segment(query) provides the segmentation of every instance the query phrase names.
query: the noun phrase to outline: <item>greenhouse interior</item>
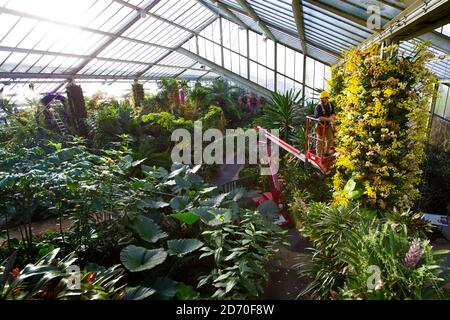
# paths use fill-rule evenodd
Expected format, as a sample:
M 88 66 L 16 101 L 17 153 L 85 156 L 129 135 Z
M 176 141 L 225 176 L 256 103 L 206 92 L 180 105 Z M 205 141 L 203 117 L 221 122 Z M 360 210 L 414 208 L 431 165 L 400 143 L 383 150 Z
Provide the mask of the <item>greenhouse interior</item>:
M 0 0 L 0 300 L 449 300 L 450 296 L 450 0 Z

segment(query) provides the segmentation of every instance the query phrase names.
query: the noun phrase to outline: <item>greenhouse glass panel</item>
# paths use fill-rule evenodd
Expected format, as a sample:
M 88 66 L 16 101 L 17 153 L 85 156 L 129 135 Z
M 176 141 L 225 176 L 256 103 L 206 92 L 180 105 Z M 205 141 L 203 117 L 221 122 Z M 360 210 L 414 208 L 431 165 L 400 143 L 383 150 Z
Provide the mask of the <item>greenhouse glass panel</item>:
M 285 60 L 286 54 L 285 49 L 286 51 L 286 47 L 278 43 L 277 44 L 277 71 L 284 74 L 285 72 L 286 65 Z
M 237 74 L 240 74 L 240 56 L 237 54 L 233 52 L 231 54 L 231 71 L 232 71 Z
M 227 49 L 224 48 L 223 50 L 224 58 L 224 65 L 223 67 L 229 70 L 231 70 L 232 66 L 231 59 L 231 51 Z
M 266 78 L 267 76 L 266 83 L 266 88 L 272 91 L 274 91 L 275 87 L 275 72 L 271 70 L 267 69 L 266 70 Z
M 24 57 L 24 58 L 20 63 L 12 72 L 25 72 L 41 58 L 41 55 L 35 54 L 29 54 Z
M 248 74 L 247 63 L 248 59 L 244 57 L 240 56 L 240 75 L 245 78 L 248 78 Z
M 0 19 L 2 24 L 2 28 L 0 28 L 0 43 L 2 43 L 5 37 L 14 29 L 15 25 L 19 23 L 20 17 L 12 15 L 6 14 L 0 14 Z
M 247 56 L 247 31 L 242 29 L 238 28 L 239 32 L 239 51 L 241 55 Z
M 11 53 L 7 58 L 1 65 L 0 63 L 0 67 L 3 71 L 4 72 L 10 72 L 24 59 L 27 54 L 25 53 Z
M 43 69 L 51 63 L 55 56 L 43 55 L 27 72 L 31 72 L 38 73 L 42 72 Z
M 317 61 L 315 61 L 314 80 L 314 88 L 317 89 L 323 90 L 324 88 L 324 65 L 321 63 Z
M 266 41 L 266 51 L 267 55 L 266 66 L 271 69 L 274 69 L 275 59 L 275 44 L 272 40 L 268 39 Z
M 443 84 L 441 84 L 440 83 L 434 111 L 435 114 L 441 116 L 443 118 L 446 105 L 449 88 L 449 87 Z
M 213 44 L 214 56 L 214 60 L 213 60 L 216 64 L 221 65 L 222 65 L 222 61 L 221 46 L 216 44 Z
M 303 54 L 299 53 L 300 52 L 295 52 L 295 80 L 300 81 L 298 82 L 303 83 L 303 56 L 304 58 Z
M 258 65 L 258 71 L 257 69 L 258 74 L 257 75 L 258 79 L 257 83 L 262 86 L 265 87 L 267 86 L 267 69 L 263 66 L 259 64 Z
M 257 61 L 261 64 L 266 65 L 267 61 L 267 40 L 263 40 L 263 37 L 258 35 L 257 36 Z
M 258 44 L 257 34 L 251 31 L 249 31 L 249 51 L 250 49 L 249 55 L 250 59 L 257 61 L 258 57 L 258 48 L 257 44 Z
M 295 76 L 295 51 L 289 48 L 286 48 L 286 70 L 285 75 L 293 79 Z
M 308 57 L 306 59 L 306 70 L 305 77 L 306 75 L 305 83 L 307 86 L 312 87 L 314 86 L 314 60 Z
M 284 93 L 285 91 L 285 77 L 277 73 L 277 88 L 277 92 Z
M 289 78 L 285 78 L 285 86 L 284 88 L 285 92 L 290 90 L 294 90 L 294 80 L 293 80 Z
M 257 83 L 258 83 L 258 67 L 256 63 L 251 61 L 250 62 L 250 75 L 249 79 L 254 82 Z
M 20 20 L 1 41 L 0 44 L 6 46 L 15 47 L 19 45 L 27 36 L 38 23 L 38 21 L 26 18 L 21 18 Z M 0 15 L 0 20 L 2 17 Z

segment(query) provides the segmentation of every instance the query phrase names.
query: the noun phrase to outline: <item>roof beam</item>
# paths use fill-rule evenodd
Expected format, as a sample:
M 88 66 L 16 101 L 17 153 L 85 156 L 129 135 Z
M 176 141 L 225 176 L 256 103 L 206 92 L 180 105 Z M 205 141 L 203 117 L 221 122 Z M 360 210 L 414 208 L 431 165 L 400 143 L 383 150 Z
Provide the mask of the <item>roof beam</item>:
M 157 4 L 151 4 L 151 8 L 141 8 L 125 1 L 123 0 L 110 0 L 137 11 L 140 16 L 141 12 L 143 12 L 147 15 L 148 15 L 163 22 L 171 25 L 193 34 L 197 34 L 194 31 L 183 26 L 177 24 L 171 21 L 149 11 L 150 10 Z M 161 1 L 157 1 L 155 2 L 159 2 Z
M 95 50 L 93 54 L 92 53 L 93 58 L 89 59 L 87 59 L 76 68 L 73 72 L 75 75 L 79 72 L 85 67 L 97 56 L 110 45 L 119 37 L 136 23 L 141 17 L 140 12 L 136 13 L 134 17 L 111 37 L 111 38 L 106 41 L 99 47 Z M 149 10 L 155 6 L 156 4 L 160 2 L 160 0 L 153 0 L 152 3 L 146 6 L 145 11 Z
M 353 22 L 354 23 L 367 27 L 367 21 L 357 16 L 347 12 L 342 11 L 334 7 L 316 0 L 302 0 L 305 2 L 311 4 L 324 10 L 327 11 Z
M 381 42 L 388 39 L 397 40 L 407 40 L 432 30 L 445 23 L 450 16 L 450 1 L 446 0 L 429 0 L 425 2 L 422 0 L 417 0 L 383 26 L 384 30 L 379 33 L 375 34 L 370 37 L 362 44 L 362 48 L 366 48 L 377 42 Z
M 241 27 L 245 29 L 248 29 L 248 26 L 224 4 L 217 0 L 209 0 L 211 1 L 221 10 L 230 18 Z M 198 0 L 200 1 L 202 0 Z
M 91 75 L 77 74 L 75 75 L 67 73 L 55 74 L 57 73 L 13 73 L 13 74 L 6 72 L 0 72 L 0 78 L 15 79 L 59 79 L 62 81 L 69 79 L 75 79 L 112 80 L 134 80 L 137 78 L 134 76 L 119 76 L 97 75 Z M 158 80 L 162 77 L 140 77 L 139 80 Z
M 307 43 L 319 49 L 328 53 L 329 54 L 339 58 L 341 57 L 341 53 L 339 52 L 334 51 L 328 48 L 326 48 L 322 45 L 309 40 L 308 39 Z M 284 33 L 294 37 L 298 37 L 298 34 L 289 30 L 284 29 L 278 26 L 274 25 L 269 22 L 265 21 L 265 24 L 270 27 Z M 246 12 L 241 9 L 234 8 L 232 9 L 236 11 L 246 15 Z M 261 32 L 256 30 L 255 30 L 250 27 L 247 27 L 251 30 L 257 33 Z M 315 60 L 321 61 L 320 58 L 314 57 Z
M 190 51 L 180 47 L 177 51 L 178 52 L 198 61 L 198 62 L 207 66 L 213 70 L 217 73 L 221 74 L 225 77 L 240 83 L 244 86 L 249 88 L 254 91 L 259 93 L 269 99 L 271 95 L 271 91 L 243 77 L 220 66 Z
M 394 3 L 390 1 L 382 0 L 376 0 L 379 2 L 383 4 L 396 9 L 401 11 L 405 9 L 407 7 L 402 3 Z
M 199 71 L 203 71 L 203 69 L 178 66 L 174 66 L 170 65 L 155 63 L 148 63 L 137 61 L 117 59 L 111 58 L 95 57 L 91 55 L 82 55 L 63 53 L 48 51 L 29 49 L 18 48 L 12 47 L 0 46 L 0 51 L 9 52 L 27 53 L 30 54 L 46 55 L 58 57 L 58 56 L 63 57 L 83 59 L 96 59 L 100 61 L 123 63 L 136 64 L 148 66 L 155 66 L 172 68 L 185 69 Z
M 303 16 L 302 0 L 292 0 L 292 9 L 294 14 L 294 18 L 296 23 L 298 34 L 300 39 L 300 43 L 302 50 L 304 54 L 307 54 L 306 40 Z
M 186 43 L 192 39 L 192 38 L 197 35 L 192 34 L 191 36 L 187 38 L 184 42 L 180 43 L 177 47 L 172 50 L 171 50 L 156 61 L 155 63 L 158 63 L 167 57 L 173 52 L 184 45 Z M 198 31 L 200 32 L 206 28 L 208 26 L 218 19 L 218 17 L 214 17 L 209 21 L 204 24 Z M 149 66 L 149 67 L 145 69 L 136 76 L 139 77 L 140 77 L 149 71 L 152 67 L 153 66 Z
M 91 28 L 81 26 L 74 24 L 64 22 L 40 16 L 26 13 L 11 9 L 0 7 L 0 13 L 4 13 L 17 16 L 55 24 L 85 31 L 92 33 L 97 34 L 116 39 L 120 39 L 125 40 L 136 43 L 152 46 L 163 49 L 170 50 L 174 48 L 145 41 L 135 39 L 119 35 L 118 36 L 119 32 L 115 33 L 106 32 Z
M 431 41 L 433 46 L 438 49 L 444 52 L 450 52 L 450 37 L 447 36 L 434 31 L 432 32 L 426 33 L 419 36 L 417 37 L 420 39 L 424 41 Z
M 251 18 L 257 22 L 260 27 L 264 32 L 271 40 L 275 42 L 277 41 L 273 34 L 272 33 L 266 25 L 257 14 L 252 7 L 248 4 L 246 0 L 237 0 L 241 6 L 247 13 Z

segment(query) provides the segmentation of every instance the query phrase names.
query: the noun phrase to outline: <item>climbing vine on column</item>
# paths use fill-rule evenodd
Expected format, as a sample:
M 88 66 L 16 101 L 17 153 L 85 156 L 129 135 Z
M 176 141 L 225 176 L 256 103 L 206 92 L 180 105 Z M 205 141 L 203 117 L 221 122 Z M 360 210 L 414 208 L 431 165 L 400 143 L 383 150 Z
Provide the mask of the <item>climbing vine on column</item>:
M 137 82 L 136 82 L 132 84 L 132 95 L 133 103 L 134 107 L 140 107 L 142 102 L 144 98 L 144 89 L 143 85 Z
M 422 43 L 416 47 L 411 55 L 393 54 L 398 49 L 395 44 L 387 47 L 381 56 L 378 44 L 365 50 L 353 49 L 346 53 L 344 64 L 332 70 L 331 88 L 338 111 L 336 137 L 338 154 L 335 165 L 336 172 L 333 178 L 334 200 L 335 204 L 346 204 L 350 201 L 356 201 L 372 207 L 382 209 L 395 207 L 400 208 L 410 207 L 419 196 L 418 185 L 421 178 L 420 164 L 425 158 L 424 146 L 426 137 L 429 106 L 437 79 L 425 66 L 430 54 Z

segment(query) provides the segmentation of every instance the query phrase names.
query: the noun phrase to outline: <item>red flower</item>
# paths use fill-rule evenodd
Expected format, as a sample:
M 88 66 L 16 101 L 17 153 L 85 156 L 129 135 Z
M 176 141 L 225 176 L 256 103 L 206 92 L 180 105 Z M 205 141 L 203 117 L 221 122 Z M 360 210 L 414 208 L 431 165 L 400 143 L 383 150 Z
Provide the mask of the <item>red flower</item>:
M 18 267 L 16 267 L 12 270 L 11 274 L 12 274 L 13 281 L 14 280 L 20 275 L 20 271 Z
M 330 293 L 331 297 L 334 298 L 337 296 L 337 292 L 333 290 L 331 290 Z
M 88 280 L 87 280 L 89 284 L 91 284 L 95 278 L 97 274 L 97 272 L 93 272 L 88 278 Z

